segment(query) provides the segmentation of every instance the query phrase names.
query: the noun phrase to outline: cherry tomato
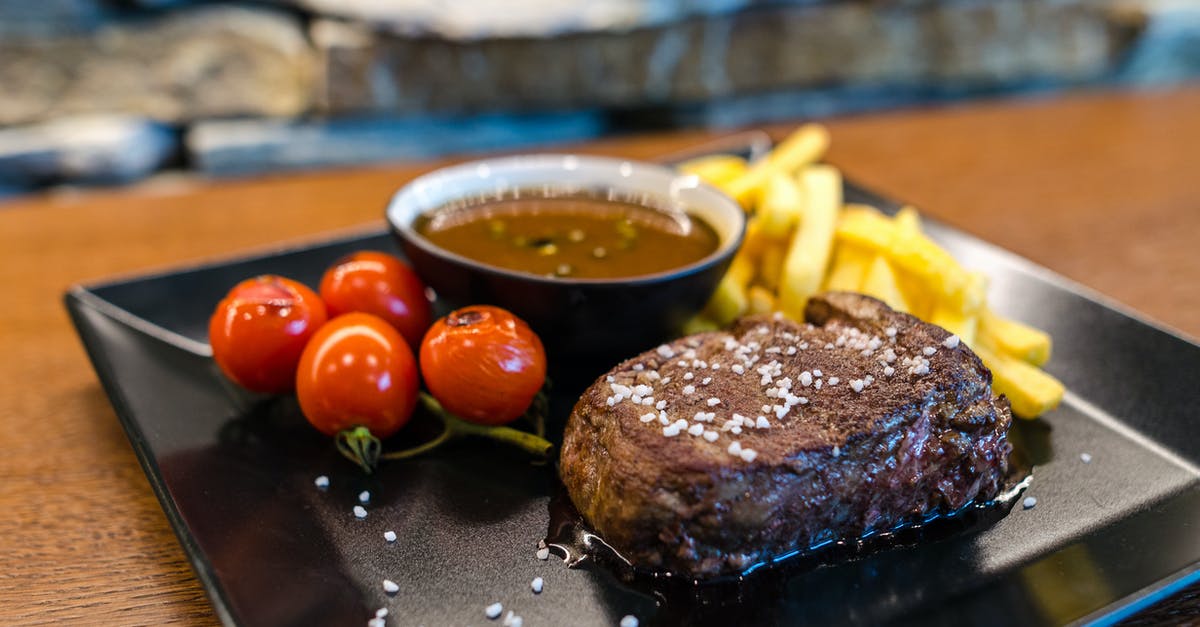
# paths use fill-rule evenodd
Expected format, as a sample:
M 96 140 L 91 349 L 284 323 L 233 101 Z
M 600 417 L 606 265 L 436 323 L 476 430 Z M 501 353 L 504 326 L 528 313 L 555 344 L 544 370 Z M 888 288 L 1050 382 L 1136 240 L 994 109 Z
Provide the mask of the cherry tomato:
M 327 319 L 326 307 L 317 294 L 304 285 L 289 279 L 272 275 L 264 275 L 238 283 L 217 306 L 209 321 L 209 337 L 214 359 L 225 375 L 238 384 L 256 392 L 281 393 L 293 390 L 296 370 L 302 352 L 310 337 Z
M 372 251 L 363 251 L 346 256 L 326 271 L 320 285 L 320 293 L 326 304 L 331 317 L 354 311 L 370 313 L 382 318 L 394 326 L 404 337 L 415 352 L 432 319 L 431 306 L 425 295 L 425 286 L 410 267 L 393 255 Z
M 541 341 L 525 322 L 503 309 L 491 306 L 470 306 L 453 312 L 435 323 L 425 336 L 420 349 L 420 367 L 426 385 L 433 396 L 450 412 L 466 420 L 480 424 L 495 425 L 508 423 L 522 415 L 544 383 L 546 375 L 546 357 Z
M 304 350 L 296 376 L 296 392 L 302 412 L 311 424 L 327 435 L 360 426 L 365 427 L 377 438 L 387 438 L 406 424 L 411 416 L 418 398 L 418 374 L 413 353 L 400 333 L 384 320 L 374 315 L 355 312 L 336 317 L 318 330 Z

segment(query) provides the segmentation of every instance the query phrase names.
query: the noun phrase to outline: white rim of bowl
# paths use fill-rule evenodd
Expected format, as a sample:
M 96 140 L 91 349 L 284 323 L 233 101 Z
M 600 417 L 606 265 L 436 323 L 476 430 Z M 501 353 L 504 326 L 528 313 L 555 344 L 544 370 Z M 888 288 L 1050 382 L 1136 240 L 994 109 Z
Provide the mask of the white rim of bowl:
M 664 165 L 634 160 L 595 156 L 585 156 L 563 153 L 533 153 L 490 159 L 475 160 L 441 168 L 419 176 L 400 188 L 391 198 L 385 213 L 389 225 L 407 241 L 432 255 L 453 260 L 492 274 L 550 284 L 575 285 L 599 285 L 653 283 L 698 272 L 735 253 L 744 239 L 747 220 L 744 210 L 736 201 L 694 175 L 683 175 Z M 486 173 L 493 167 L 503 166 L 508 169 L 545 170 L 548 174 L 546 183 L 529 183 L 529 187 L 554 184 L 551 175 L 554 171 L 573 170 L 585 165 L 600 166 L 621 173 L 635 169 L 664 177 L 669 182 L 686 181 L 688 188 L 712 196 L 717 203 L 728 206 L 736 224 L 735 231 L 722 241 L 714 251 L 695 262 L 665 271 L 628 277 L 606 278 L 587 278 L 553 277 L 499 267 L 440 247 L 415 230 L 412 225 L 417 217 L 447 204 L 452 198 L 426 209 L 404 211 L 411 214 L 407 220 L 399 217 L 405 204 L 411 202 L 421 188 L 444 179 L 480 178 L 481 165 Z M 719 226 L 706 219 L 715 231 Z

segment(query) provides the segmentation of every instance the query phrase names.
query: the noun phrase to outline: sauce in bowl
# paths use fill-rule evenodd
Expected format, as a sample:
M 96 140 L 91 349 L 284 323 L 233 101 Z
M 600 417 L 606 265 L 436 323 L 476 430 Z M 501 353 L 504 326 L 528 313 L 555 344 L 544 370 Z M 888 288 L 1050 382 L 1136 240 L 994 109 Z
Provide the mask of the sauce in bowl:
M 714 229 L 702 220 L 683 211 L 656 208 L 647 198 L 620 196 L 614 193 L 552 193 L 541 190 L 515 190 L 496 196 L 472 198 L 446 205 L 419 217 L 414 224 L 415 230 L 442 249 L 500 268 L 544 276 L 589 279 L 625 278 L 654 274 L 686 266 L 705 258 L 716 250 L 720 241 Z

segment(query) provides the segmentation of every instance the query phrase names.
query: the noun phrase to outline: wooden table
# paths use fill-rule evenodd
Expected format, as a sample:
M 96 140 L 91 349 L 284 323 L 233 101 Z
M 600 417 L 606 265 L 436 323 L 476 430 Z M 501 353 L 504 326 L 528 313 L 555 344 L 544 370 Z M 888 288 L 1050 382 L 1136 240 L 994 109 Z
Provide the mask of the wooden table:
M 160 181 L 129 190 L 62 193 L 0 205 L 0 282 L 6 295 L 0 308 L 0 618 L 0 624 L 47 622 L 134 624 L 167 622 L 214 623 L 214 615 L 142 472 L 59 302 L 63 290 L 72 283 L 213 259 L 290 240 L 324 238 L 333 230 L 380 224 L 385 200 L 404 181 L 439 164 L 427 163 L 220 182 Z M 1162 93 L 1108 94 L 964 106 L 830 120 L 834 143 L 829 159 L 850 177 L 889 196 L 914 203 L 928 214 L 1047 266 L 1192 337 L 1200 336 L 1200 186 L 1200 87 Z M 697 144 L 712 135 L 701 131 L 607 140 L 581 147 L 579 151 L 649 158 Z M 1194 588 L 1170 611 L 1200 607 Z

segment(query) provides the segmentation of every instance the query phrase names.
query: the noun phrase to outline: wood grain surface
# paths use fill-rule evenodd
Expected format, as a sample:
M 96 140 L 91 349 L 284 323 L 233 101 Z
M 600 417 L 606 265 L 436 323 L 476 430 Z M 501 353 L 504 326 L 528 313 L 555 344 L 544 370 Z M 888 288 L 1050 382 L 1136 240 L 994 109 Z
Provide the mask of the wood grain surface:
M 125 191 L 64 192 L 0 205 L 0 281 L 5 295 L 0 314 L 0 624 L 70 623 L 87 624 L 216 623 L 215 617 L 142 472 L 61 305 L 61 292 L 73 283 L 170 267 L 305 239 L 323 239 L 331 231 L 379 226 L 387 196 L 408 179 L 439 164 L 425 163 L 229 181 L 159 180 Z M 1200 87 L 1158 93 L 1088 95 L 1038 101 L 1001 102 L 828 120 L 835 142 L 828 158 L 852 178 L 886 195 L 914 203 L 926 213 L 1047 266 L 1193 338 L 1200 336 L 1200 258 L 1195 241 L 1200 230 Z M 647 159 L 699 144 L 713 133 L 686 132 L 611 139 L 579 147 L 579 151 Z M 1171 606 L 1171 620 L 1197 615 L 1194 589 L 1184 610 Z

